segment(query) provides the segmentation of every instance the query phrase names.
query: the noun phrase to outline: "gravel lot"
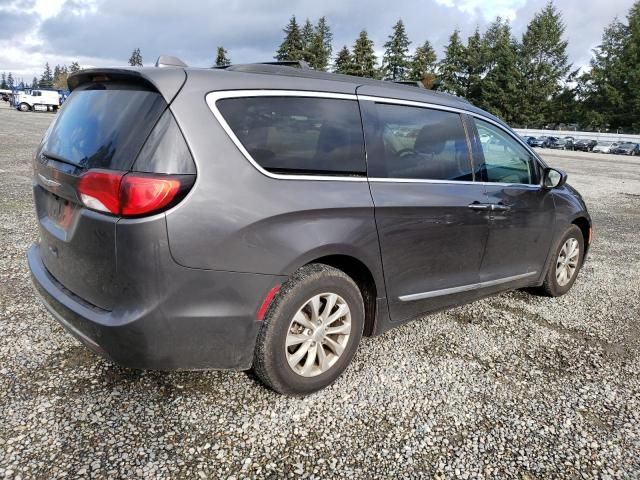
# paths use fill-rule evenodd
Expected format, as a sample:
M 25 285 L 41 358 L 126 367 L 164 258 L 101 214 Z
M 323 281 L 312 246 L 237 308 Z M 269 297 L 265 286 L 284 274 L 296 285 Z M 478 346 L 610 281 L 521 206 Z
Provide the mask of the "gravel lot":
M 30 157 L 53 114 L 14 112 L 2 104 L 0 114 L 0 478 L 225 478 L 264 477 L 339 478 L 460 477 L 465 478 L 640 477 L 640 241 L 640 159 L 557 151 L 543 153 L 551 164 L 568 170 L 571 183 L 584 194 L 596 225 L 592 254 L 570 294 L 558 299 L 538 298 L 522 292 L 508 293 L 418 320 L 376 338 L 364 340 L 352 366 L 333 387 L 304 399 L 285 398 L 269 392 L 241 372 L 158 373 L 121 370 L 92 354 L 67 334 L 38 303 L 31 289 L 24 252 L 37 236 L 30 187 Z

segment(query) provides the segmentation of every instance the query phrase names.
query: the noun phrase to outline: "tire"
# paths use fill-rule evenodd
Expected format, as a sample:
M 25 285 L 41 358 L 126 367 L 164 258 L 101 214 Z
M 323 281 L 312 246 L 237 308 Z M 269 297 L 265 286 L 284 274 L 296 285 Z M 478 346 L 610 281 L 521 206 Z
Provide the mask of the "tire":
M 27 112 L 31 110 L 28 104 L 24 103 L 21 103 L 19 106 L 19 110 L 23 112 Z
M 322 264 L 310 264 L 296 271 L 281 287 L 267 311 L 256 343 L 252 373 L 269 388 L 281 394 L 300 396 L 309 394 L 324 388 L 334 382 L 348 366 L 356 351 L 363 333 L 365 313 L 361 292 L 353 280 L 341 270 Z M 339 309 L 345 312 L 345 304 L 348 312 L 328 323 L 318 324 L 311 330 L 314 308 L 324 318 L 326 303 L 334 300 L 334 305 L 329 313 L 337 314 Z M 340 333 L 322 335 L 328 328 Z M 295 343 L 286 347 L 287 338 Z M 324 358 L 324 369 L 321 365 L 320 357 Z M 314 353 L 312 363 L 310 359 L 310 352 Z M 295 317 L 306 326 L 296 321 Z M 305 336 L 308 340 L 300 341 Z M 345 326 L 350 324 L 350 330 Z
M 547 296 L 554 297 L 558 297 L 567 293 L 573 285 L 577 277 L 581 267 L 584 256 L 584 240 L 582 232 L 576 225 L 571 225 L 566 231 L 557 245 L 554 250 L 552 260 L 548 268 L 543 285 L 539 288 L 539 292 Z M 558 270 L 565 261 L 561 258 L 561 253 L 566 252 L 571 252 L 570 245 L 574 243 L 579 249 L 577 256 L 571 256 L 567 265 L 574 265 L 573 270 L 567 268 L 568 278 L 562 276 L 561 272 Z

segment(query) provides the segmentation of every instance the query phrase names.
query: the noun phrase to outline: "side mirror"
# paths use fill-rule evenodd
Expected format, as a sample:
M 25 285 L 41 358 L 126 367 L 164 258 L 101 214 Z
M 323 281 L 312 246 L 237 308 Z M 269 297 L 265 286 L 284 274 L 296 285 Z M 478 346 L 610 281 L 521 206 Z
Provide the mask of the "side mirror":
M 563 171 L 558 169 L 552 168 L 545 168 L 543 175 L 543 188 L 550 190 L 551 189 L 558 188 L 562 186 L 566 183 L 567 179 L 567 174 Z

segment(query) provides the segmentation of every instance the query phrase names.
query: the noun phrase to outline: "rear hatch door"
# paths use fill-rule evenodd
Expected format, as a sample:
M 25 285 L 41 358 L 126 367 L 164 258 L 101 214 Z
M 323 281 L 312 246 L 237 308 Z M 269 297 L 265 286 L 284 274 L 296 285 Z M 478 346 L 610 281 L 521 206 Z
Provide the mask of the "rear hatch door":
M 116 217 L 84 208 L 77 192 L 77 184 L 81 175 L 89 169 L 100 169 L 108 171 L 129 171 L 150 132 L 167 107 L 167 101 L 152 85 L 138 81 L 113 81 L 107 76 L 103 75 L 75 88 L 44 137 L 34 162 L 34 196 L 39 224 L 42 260 L 49 273 L 68 291 L 93 305 L 110 311 L 117 298 L 118 285 L 116 273 Z

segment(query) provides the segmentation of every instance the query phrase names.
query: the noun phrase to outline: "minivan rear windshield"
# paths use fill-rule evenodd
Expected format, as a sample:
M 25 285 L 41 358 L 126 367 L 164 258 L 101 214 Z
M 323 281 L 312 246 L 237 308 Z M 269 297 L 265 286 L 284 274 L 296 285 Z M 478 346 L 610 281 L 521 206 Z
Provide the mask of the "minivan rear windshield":
M 94 168 L 121 170 L 127 170 L 131 168 L 141 147 L 166 107 L 166 103 L 159 93 L 140 86 L 113 83 L 115 84 L 92 84 L 74 90 L 61 109 L 58 117 L 44 138 L 42 151 L 44 155 L 85 169 Z

